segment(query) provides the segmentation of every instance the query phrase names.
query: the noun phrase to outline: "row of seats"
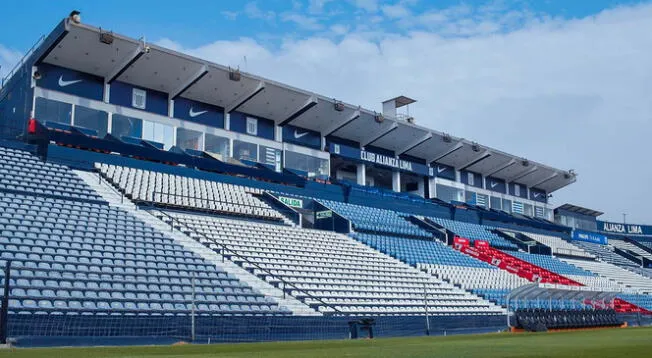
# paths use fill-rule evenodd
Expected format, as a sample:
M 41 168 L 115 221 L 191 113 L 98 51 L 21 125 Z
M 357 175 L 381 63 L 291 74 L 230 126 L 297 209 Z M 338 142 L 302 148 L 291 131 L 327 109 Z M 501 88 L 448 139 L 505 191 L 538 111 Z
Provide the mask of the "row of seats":
M 168 310 L 175 314 L 187 314 L 193 290 L 198 296 L 198 302 L 209 307 L 218 308 L 211 314 L 260 314 L 285 315 L 291 313 L 218 267 L 209 263 L 176 243 L 170 238 L 142 222 L 121 209 L 102 204 L 0 192 L 0 217 L 4 223 L 0 232 L 0 265 L 12 260 L 11 296 L 10 311 L 18 313 L 62 313 L 99 312 L 110 309 L 113 314 L 163 314 Z
M 226 219 L 212 216 L 175 212 L 168 212 L 188 235 L 219 252 L 223 252 L 232 260 L 265 280 L 283 287 L 297 298 L 325 313 L 346 313 L 394 315 L 424 314 L 424 295 L 428 295 L 429 312 L 433 314 L 447 314 L 460 313 L 469 314 L 504 313 L 501 308 L 374 250 L 346 236 L 326 231 L 310 230 L 279 225 Z
M 561 260 L 553 256 L 526 253 L 522 252 L 509 252 L 510 255 L 538 266 L 550 271 L 566 277 L 569 275 L 584 276 L 593 276 L 593 273 L 580 269 Z
M 608 243 L 612 246 L 620 249 L 628 251 L 637 256 L 644 257 L 652 261 L 652 254 L 633 244 L 629 242 L 622 240 L 613 239 L 609 239 Z
M 594 255 L 599 259 L 605 262 L 625 267 L 629 266 L 633 266 L 637 265 L 637 264 L 614 252 L 613 253 L 613 249 L 606 245 L 592 243 L 579 241 L 575 241 L 574 244 L 579 247 L 588 252 Z
M 396 258 L 413 266 L 420 264 L 433 264 L 448 265 L 460 267 L 472 267 L 493 269 L 493 267 L 483 262 L 462 254 L 456 251 L 434 238 L 426 239 L 410 238 L 360 233 L 353 233 L 351 236 L 357 240 L 379 251 Z
M 536 233 L 524 232 L 520 233 L 538 242 L 551 248 L 551 249 L 554 254 L 558 254 L 570 256 L 575 256 L 587 258 L 595 258 L 595 255 L 589 253 L 566 241 L 558 237 Z
M 99 196 L 71 171 L 64 166 L 43 161 L 34 156 L 28 152 L 10 148 L 0 147 L 0 189 L 29 192 L 39 195 L 53 195 L 67 197 L 74 199 L 85 199 L 98 200 Z
M 432 235 L 426 231 L 412 224 L 405 219 L 411 214 L 397 212 L 390 210 L 369 207 L 341 202 L 323 200 L 322 203 L 339 214 L 350 220 L 353 224 L 356 230 L 407 236 L 430 238 Z
M 472 240 L 470 241 L 481 240 L 488 241 L 491 246 L 506 249 L 515 250 L 519 249 L 517 245 L 505 239 L 490 231 L 492 228 L 481 225 L 436 217 L 428 217 L 427 219 L 453 232 L 457 235 Z
M 283 216 L 271 208 L 265 203 L 252 195 L 263 193 L 260 189 L 213 181 L 127 167 L 104 164 L 96 164 L 96 168 L 112 183 L 120 188 L 127 196 L 136 201 L 154 202 L 172 206 L 206 210 L 273 220 L 283 220 Z
M 566 258 L 562 258 L 562 260 L 577 267 L 591 272 L 611 280 L 625 287 L 642 292 L 652 293 L 652 280 L 618 266 L 606 262 L 600 261 L 582 260 Z

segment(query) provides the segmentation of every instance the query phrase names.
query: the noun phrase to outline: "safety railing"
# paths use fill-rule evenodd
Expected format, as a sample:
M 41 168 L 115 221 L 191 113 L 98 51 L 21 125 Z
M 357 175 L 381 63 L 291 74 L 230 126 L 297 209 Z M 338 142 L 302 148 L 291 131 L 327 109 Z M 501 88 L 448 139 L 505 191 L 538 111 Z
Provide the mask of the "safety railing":
M 26 60 L 44 40 L 46 35 L 42 35 L 19 61 L 10 71 L 7 75 L 3 77 L 1 82 L 0 85 L 0 89 L 4 87 L 5 84 L 16 72 L 26 61 Z

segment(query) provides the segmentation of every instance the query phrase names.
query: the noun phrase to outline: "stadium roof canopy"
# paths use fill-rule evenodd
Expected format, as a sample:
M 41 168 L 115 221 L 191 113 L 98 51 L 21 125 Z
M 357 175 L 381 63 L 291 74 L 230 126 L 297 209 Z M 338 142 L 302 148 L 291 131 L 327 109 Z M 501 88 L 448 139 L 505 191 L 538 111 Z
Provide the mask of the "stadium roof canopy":
M 513 182 L 517 182 L 550 193 L 576 181 L 576 173 L 533 162 L 483 145 L 410 123 L 400 118 L 381 118 L 373 111 L 254 75 L 237 71 L 227 67 L 135 39 L 107 32 L 98 28 L 65 20 L 58 28 L 62 32 L 40 58 L 45 62 L 102 77 L 108 83 L 119 81 L 167 93 L 173 99 L 179 96 L 221 107 L 230 112 L 235 110 L 273 120 L 278 125 L 290 124 L 319 132 L 325 136 L 331 135 L 358 142 L 363 146 L 371 145 L 391 150 L 398 155 L 405 154 L 431 162 L 435 162 Z M 405 105 L 407 97 L 395 97 L 397 105 Z M 101 33 L 108 33 L 102 40 Z
M 603 212 L 591 209 L 586 208 L 579 206 L 567 203 L 560 206 L 555 209 L 555 210 L 559 210 L 558 209 L 567 211 L 580 214 L 589 216 L 596 217 L 600 216 L 604 214 Z
M 518 287 L 510 292 L 507 297 L 507 301 L 516 300 L 583 300 L 587 299 L 594 300 L 613 300 L 617 295 L 623 293 L 614 291 L 596 291 L 584 286 L 569 286 L 550 284 L 543 284 L 533 283 Z

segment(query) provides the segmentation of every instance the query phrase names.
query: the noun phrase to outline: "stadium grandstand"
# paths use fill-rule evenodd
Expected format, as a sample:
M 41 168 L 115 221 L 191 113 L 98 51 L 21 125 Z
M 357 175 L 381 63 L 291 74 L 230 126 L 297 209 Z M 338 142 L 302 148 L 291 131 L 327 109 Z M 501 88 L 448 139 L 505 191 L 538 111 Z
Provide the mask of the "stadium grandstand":
M 567 204 L 555 208 L 548 200 L 553 192 L 576 182 L 577 174 L 421 126 L 402 110 L 416 101 L 403 95 L 387 100 L 377 112 L 83 23 L 77 14 L 70 14 L 36 45 L 2 81 L 0 92 L 0 262 L 1 270 L 0 340 L 33 345 L 161 343 L 180 341 L 234 342 L 346 338 L 372 334 L 381 337 L 490 332 L 512 329 L 539 330 L 650 324 L 652 320 L 652 226 L 597 221 L 602 212 Z

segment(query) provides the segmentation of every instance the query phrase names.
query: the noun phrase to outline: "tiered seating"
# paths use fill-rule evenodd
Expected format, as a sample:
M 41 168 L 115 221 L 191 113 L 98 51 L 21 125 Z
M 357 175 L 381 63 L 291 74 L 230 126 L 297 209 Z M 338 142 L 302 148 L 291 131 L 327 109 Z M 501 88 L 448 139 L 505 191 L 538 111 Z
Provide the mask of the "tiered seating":
M 197 314 L 216 315 L 232 315 L 289 314 L 274 302 L 260 294 L 220 268 L 210 264 L 122 210 L 101 204 L 16 194 L 0 193 L 0 264 L 4 266 L 5 261 L 12 260 L 11 296 L 10 311 L 18 313 L 28 313 L 122 315 L 185 315 L 190 314 L 193 276 L 195 280 Z
M 545 255 L 530 254 L 521 252 L 510 252 L 511 255 L 525 261 L 543 268 L 550 271 L 567 277 L 568 275 L 585 276 L 593 276 L 593 274 L 562 261 L 554 257 Z
M 630 251 L 636 255 L 644 257 L 648 259 L 652 260 L 652 254 L 651 254 L 639 247 L 631 243 L 621 240 L 613 239 L 609 239 L 609 245 L 613 246 L 620 249 Z
M 594 255 L 601 260 L 615 265 L 626 266 L 635 266 L 636 264 L 620 255 L 617 254 L 610 250 L 608 246 L 586 242 L 576 241 L 575 245 Z
M 627 287 L 644 292 L 652 293 L 652 280 L 649 279 L 634 273 L 615 265 L 600 261 L 581 260 L 562 258 L 562 260 L 579 268 L 592 272 L 601 276 L 612 280 L 626 287 Z
M 207 180 L 193 178 L 158 172 L 105 164 L 96 164 L 97 169 L 101 171 L 105 177 L 118 187 L 129 197 L 136 201 L 154 202 L 171 206 L 213 211 L 237 215 L 241 215 L 274 220 L 282 220 L 283 216 L 250 193 L 261 194 L 262 190 L 253 188 Z
M 354 233 L 352 237 L 377 250 L 396 258 L 413 266 L 420 264 L 434 264 L 455 266 L 461 269 L 464 267 L 472 267 L 493 269 L 493 267 L 483 262 L 462 254 L 456 251 L 437 240 L 433 239 L 412 239 L 389 236 L 359 233 Z
M 322 203 L 344 217 L 351 220 L 357 230 L 361 230 L 394 234 L 399 235 L 415 236 L 428 238 L 433 236 L 431 234 L 405 220 L 404 217 L 411 215 L 409 214 L 401 213 L 389 210 L 369 207 L 333 201 L 322 201 Z
M 490 231 L 490 228 L 481 225 L 457 221 L 435 217 L 428 217 L 429 220 L 438 224 L 453 232 L 459 236 L 473 240 L 482 240 L 487 241 L 494 247 L 517 250 L 519 246 L 505 239 Z
M 489 247 L 478 247 L 474 249 L 462 248 L 459 249 L 468 254 L 475 254 L 484 261 L 490 262 L 504 270 L 511 272 L 532 282 L 550 283 L 566 285 L 582 285 L 569 279 L 554 271 L 537 265 L 537 263 L 541 263 L 550 268 L 555 268 L 560 270 L 564 268 L 575 274 L 589 274 L 569 265 L 556 262 L 551 262 L 543 258 L 535 257 L 540 255 L 533 255 L 517 252 L 505 252 Z M 530 260 L 535 263 L 531 263 Z
M 564 255 L 591 258 L 595 258 L 595 255 L 589 253 L 558 237 L 546 235 L 536 233 L 524 232 L 520 232 L 524 235 L 534 240 L 551 248 L 553 253 Z
M 344 313 L 390 315 L 403 315 L 424 314 L 424 293 L 428 294 L 428 313 L 437 315 L 458 314 L 488 314 L 504 312 L 501 308 L 479 298 L 376 251 L 348 237 L 331 232 L 301 229 L 286 226 L 225 219 L 211 216 L 169 212 L 189 235 L 220 252 L 223 245 L 227 247 L 226 254 L 233 261 L 253 271 L 256 275 L 282 287 L 281 282 L 286 281 L 295 286 L 285 286 L 289 293 L 325 313 Z
M 66 167 L 48 162 L 43 162 L 28 152 L 4 147 L 0 147 L 0 189 L 22 191 L 39 195 L 63 196 L 71 198 L 98 200 L 99 198 L 85 183 Z

